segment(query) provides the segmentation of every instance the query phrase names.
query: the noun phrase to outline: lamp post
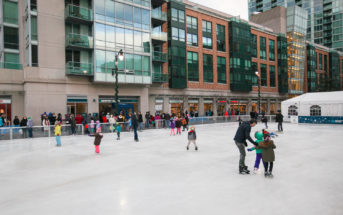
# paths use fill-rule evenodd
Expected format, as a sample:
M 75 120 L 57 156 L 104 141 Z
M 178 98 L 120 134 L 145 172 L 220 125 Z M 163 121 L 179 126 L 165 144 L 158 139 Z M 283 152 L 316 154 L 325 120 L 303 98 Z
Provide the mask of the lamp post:
M 261 106 L 260 107 L 261 103 L 261 101 L 260 103 L 261 97 L 260 93 L 261 89 L 261 77 L 259 72 L 257 71 L 256 70 L 255 74 L 258 78 L 258 113 L 260 116 L 261 112 L 261 108 L 260 110 Z
M 121 62 L 124 58 L 124 54 L 122 50 L 122 48 L 117 54 L 116 52 L 115 59 L 115 67 L 116 68 L 112 69 L 112 77 L 115 73 L 115 107 L 114 114 L 118 114 L 118 107 L 119 101 L 118 96 L 119 92 L 118 81 L 118 58 Z

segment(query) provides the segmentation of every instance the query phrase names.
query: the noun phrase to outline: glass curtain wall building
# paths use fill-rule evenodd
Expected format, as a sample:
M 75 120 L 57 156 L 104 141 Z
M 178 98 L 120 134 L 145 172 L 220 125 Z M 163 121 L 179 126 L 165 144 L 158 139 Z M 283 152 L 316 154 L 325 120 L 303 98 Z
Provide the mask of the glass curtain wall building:
M 111 0 L 98 0 L 94 2 L 94 20 L 92 25 L 81 25 L 75 28 L 70 26 L 71 34 L 80 34 L 79 38 L 84 41 L 86 46 L 77 58 L 81 60 L 81 65 L 87 65 L 94 62 L 94 66 L 90 65 L 94 70 L 94 81 L 99 82 L 114 82 L 116 77 L 112 76 L 112 71 L 115 67 L 115 56 L 118 51 L 123 50 L 124 54 L 124 60 L 118 62 L 119 75 L 118 78 L 119 83 L 147 84 L 151 83 L 151 35 L 150 31 L 151 27 L 151 6 L 150 1 L 146 0 L 115 1 Z M 94 48 L 92 41 L 92 35 L 94 38 Z
M 308 12 L 307 22 L 308 20 L 307 29 L 307 40 L 319 44 L 342 51 L 343 51 L 343 0 L 249 0 L 249 17 L 255 12 L 264 12 L 269 10 L 277 6 L 290 7 L 297 6 L 301 7 Z
M 298 95 L 304 92 L 303 82 L 304 82 L 305 61 L 306 39 L 306 28 L 307 24 L 306 20 L 307 16 L 307 11 L 299 7 L 293 6 L 295 7 L 287 7 L 287 41 L 288 63 L 288 67 L 289 95 Z

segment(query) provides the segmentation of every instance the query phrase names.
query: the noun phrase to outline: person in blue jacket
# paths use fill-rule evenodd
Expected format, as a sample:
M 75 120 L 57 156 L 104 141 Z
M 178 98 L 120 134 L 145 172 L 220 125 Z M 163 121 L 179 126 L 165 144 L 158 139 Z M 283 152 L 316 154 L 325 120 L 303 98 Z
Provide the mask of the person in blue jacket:
M 239 126 L 235 135 L 234 140 L 238 148 L 240 153 L 239 168 L 239 173 L 242 174 L 249 174 L 250 172 L 245 164 L 245 155 L 246 157 L 245 147 L 247 147 L 247 141 L 246 143 L 247 138 L 253 145 L 257 146 L 257 143 L 250 137 L 251 127 L 254 127 L 257 123 L 258 122 L 254 119 L 250 119 L 252 120 L 244 122 Z

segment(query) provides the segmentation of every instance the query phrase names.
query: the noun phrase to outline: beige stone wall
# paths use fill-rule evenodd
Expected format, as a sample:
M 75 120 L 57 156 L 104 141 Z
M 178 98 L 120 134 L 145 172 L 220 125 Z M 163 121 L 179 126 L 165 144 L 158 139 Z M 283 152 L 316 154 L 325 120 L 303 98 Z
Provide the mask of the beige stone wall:
M 282 7 L 276 7 L 272 9 L 265 12 L 253 15 L 251 15 L 249 20 L 254 23 L 262 25 L 272 29 L 275 33 L 281 33 L 286 34 L 286 8 Z

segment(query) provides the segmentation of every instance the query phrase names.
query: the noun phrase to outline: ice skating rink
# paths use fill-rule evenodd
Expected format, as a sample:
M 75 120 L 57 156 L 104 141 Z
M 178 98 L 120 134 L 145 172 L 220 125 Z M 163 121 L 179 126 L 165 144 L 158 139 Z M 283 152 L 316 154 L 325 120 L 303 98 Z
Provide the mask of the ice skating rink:
M 187 138 L 185 132 L 180 136 L 169 136 L 169 129 L 143 131 L 139 133 L 140 143 L 133 142 L 133 133 L 122 133 L 122 140 L 116 141 L 113 134 L 105 134 L 100 149 L 101 155 L 94 154 L 93 137 L 83 136 L 62 137 L 62 148 L 55 148 L 55 138 L 44 138 L 9 141 L 0 141 L 0 215 L 95 215 L 226 215 L 230 214 L 297 215 L 343 215 L 343 126 L 335 125 L 310 125 L 284 124 L 284 132 L 275 139 L 276 149 L 276 160 L 274 164 L 273 179 L 264 178 L 263 174 L 239 175 L 238 170 L 239 153 L 233 139 L 238 123 L 196 125 L 199 151 L 195 151 L 193 145 L 188 152 L 186 146 Z M 255 158 L 255 152 L 247 152 L 246 163 L 252 171 Z M 263 127 L 261 123 L 252 129 L 252 134 Z M 272 130 L 276 130 L 277 126 L 273 123 L 269 125 Z

